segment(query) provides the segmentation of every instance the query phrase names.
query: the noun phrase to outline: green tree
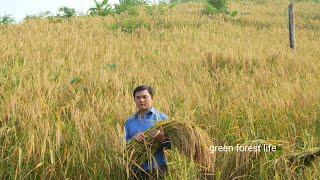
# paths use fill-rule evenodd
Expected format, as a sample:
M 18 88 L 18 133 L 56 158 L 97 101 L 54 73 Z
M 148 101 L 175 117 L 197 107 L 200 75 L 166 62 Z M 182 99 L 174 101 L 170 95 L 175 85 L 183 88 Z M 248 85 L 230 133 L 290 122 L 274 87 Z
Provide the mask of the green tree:
M 5 25 L 12 24 L 14 22 L 14 18 L 10 15 L 3 15 L 5 16 L 0 16 L 0 25 Z
M 74 8 L 70 8 L 65 6 L 63 6 L 59 8 L 59 13 L 62 13 L 58 15 L 64 17 L 66 17 L 67 17 L 67 18 L 76 16 L 76 12 Z
M 100 3 L 95 0 L 94 1 L 95 5 L 96 6 L 89 9 L 89 14 L 93 16 L 106 16 L 110 14 L 112 14 L 112 7 L 108 4 L 108 0 L 104 0 Z

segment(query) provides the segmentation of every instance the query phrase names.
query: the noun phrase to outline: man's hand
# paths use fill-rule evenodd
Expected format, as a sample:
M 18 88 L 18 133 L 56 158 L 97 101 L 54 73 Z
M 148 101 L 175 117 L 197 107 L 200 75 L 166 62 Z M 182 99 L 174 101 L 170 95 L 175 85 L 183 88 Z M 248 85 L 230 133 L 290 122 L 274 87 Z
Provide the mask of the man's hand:
M 166 141 L 166 137 L 163 130 L 161 129 L 162 130 L 156 129 L 154 129 L 150 131 L 150 135 L 156 140 L 162 142 Z
M 137 134 L 132 138 L 135 139 L 139 142 L 143 142 L 145 140 L 145 136 L 144 133 L 141 132 Z

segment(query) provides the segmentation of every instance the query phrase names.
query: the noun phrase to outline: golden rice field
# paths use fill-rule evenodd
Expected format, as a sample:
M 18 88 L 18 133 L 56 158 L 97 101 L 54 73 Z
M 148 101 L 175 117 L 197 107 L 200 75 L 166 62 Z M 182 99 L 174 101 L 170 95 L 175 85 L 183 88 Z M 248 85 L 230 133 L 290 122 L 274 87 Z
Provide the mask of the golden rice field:
M 296 37 L 297 49 L 293 52 L 289 47 L 287 12 L 289 1 L 268 0 L 232 2 L 230 8 L 239 12 L 235 18 L 227 15 L 205 16 L 201 12 L 205 4 L 179 4 L 174 7 L 163 6 L 164 14 L 157 10 L 153 16 L 142 9 L 136 18 L 125 15 L 102 17 L 78 17 L 67 20 L 30 20 L 18 25 L 0 26 L 0 179 L 127 179 L 124 158 L 123 126 L 126 119 L 136 111 L 131 91 L 140 84 L 151 84 L 156 90 L 155 107 L 168 115 L 172 119 L 196 124 L 208 132 L 213 141 L 211 145 L 225 145 L 234 146 L 261 139 L 275 144 L 279 142 L 287 146 L 272 153 L 261 153 L 250 160 L 250 154 L 217 153 L 213 163 L 215 179 L 293 179 L 316 179 L 320 177 L 320 161 L 316 158 L 308 164 L 304 163 L 279 163 L 281 158 L 294 153 L 305 152 L 320 145 L 320 3 L 304 2 L 296 3 Z M 166 179 L 196 179 L 200 177 L 200 172 L 195 164 L 174 150 L 167 152 L 170 172 Z M 144 25 L 130 33 L 126 32 L 129 25 L 137 22 Z

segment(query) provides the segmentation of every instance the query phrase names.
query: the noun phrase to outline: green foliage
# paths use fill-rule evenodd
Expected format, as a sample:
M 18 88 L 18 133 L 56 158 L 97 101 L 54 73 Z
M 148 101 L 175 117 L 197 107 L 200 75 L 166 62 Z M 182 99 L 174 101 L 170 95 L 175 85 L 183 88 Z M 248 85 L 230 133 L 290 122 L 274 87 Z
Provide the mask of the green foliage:
M 43 19 L 51 17 L 52 15 L 50 11 L 44 11 L 46 12 L 42 12 L 38 14 L 28 15 L 24 18 L 25 22 L 26 20 L 35 19 Z
M 0 16 L 0 25 L 5 25 L 12 24 L 14 22 L 14 18 L 10 15 L 3 15 L 5 16 Z
M 121 4 L 125 4 L 130 6 L 134 6 L 145 5 L 148 3 L 144 0 L 120 0 L 119 3 Z
M 173 7 L 168 4 L 163 3 L 155 6 L 146 6 L 145 9 L 148 15 L 153 17 L 157 17 L 157 15 L 162 14 L 164 14 L 167 10 L 172 8 Z
M 74 77 L 70 80 L 70 84 L 76 84 L 80 82 L 81 82 L 81 78 L 79 77 Z
M 40 19 L 42 18 L 36 15 L 28 15 L 24 18 L 24 22 L 25 21 L 32 19 Z
M 227 0 L 209 0 L 207 1 L 209 5 L 213 7 L 217 13 L 224 13 L 228 11 L 228 4 Z
M 199 2 L 202 3 L 207 1 L 205 0 L 170 0 L 170 3 L 181 3 L 194 2 Z
M 140 19 L 138 19 L 134 17 L 131 17 L 127 19 L 112 25 L 110 28 L 110 29 L 114 30 L 121 29 L 122 32 L 130 33 L 130 34 L 134 32 L 135 30 L 143 28 L 151 30 L 150 24 L 147 23 Z
M 224 14 L 228 14 L 232 17 L 234 17 L 238 15 L 238 13 L 239 12 L 235 11 L 230 12 L 228 9 L 228 0 L 208 0 L 207 3 L 208 3 L 203 11 L 203 13 L 207 15 L 218 14 L 222 13 Z
M 139 14 L 138 10 L 136 6 L 125 5 L 121 5 L 121 4 L 115 7 L 115 13 L 118 14 L 126 13 L 130 16 L 138 16 Z
M 204 8 L 203 13 L 207 15 L 214 14 L 218 13 L 217 9 L 211 5 L 207 4 L 205 7 L 205 10 Z
M 74 8 L 70 8 L 65 6 L 63 6 L 59 8 L 59 13 L 62 13 L 57 16 L 67 17 L 65 18 L 67 18 L 76 16 L 76 12 Z
M 108 4 L 108 0 L 104 0 L 100 3 L 95 0 L 94 1 L 95 5 L 96 6 L 89 9 L 89 14 L 92 16 L 106 16 L 110 14 L 112 14 L 113 11 L 111 6 Z
M 238 15 L 238 12 L 236 11 L 232 11 L 230 14 L 231 17 L 234 17 Z
M 144 22 L 141 20 L 133 19 L 131 18 L 127 20 L 122 23 L 121 24 L 121 30 L 124 32 L 131 33 L 137 29 L 145 28 L 149 29 L 150 27 L 150 25 L 149 24 Z
M 114 13 L 120 14 L 126 12 L 130 15 L 133 16 L 138 15 L 138 11 L 137 8 L 138 6 L 142 6 L 147 5 L 147 2 L 143 0 L 119 0 L 120 4 L 116 5 L 114 11 L 116 12 Z
M 24 21 L 27 21 L 33 19 L 45 19 L 52 23 L 61 23 L 65 21 L 66 19 L 63 18 L 75 16 L 75 10 L 71 8 L 64 7 L 60 7 L 59 11 L 60 13 L 61 14 L 54 15 L 49 11 L 42 12 L 38 14 L 28 15 L 24 18 Z

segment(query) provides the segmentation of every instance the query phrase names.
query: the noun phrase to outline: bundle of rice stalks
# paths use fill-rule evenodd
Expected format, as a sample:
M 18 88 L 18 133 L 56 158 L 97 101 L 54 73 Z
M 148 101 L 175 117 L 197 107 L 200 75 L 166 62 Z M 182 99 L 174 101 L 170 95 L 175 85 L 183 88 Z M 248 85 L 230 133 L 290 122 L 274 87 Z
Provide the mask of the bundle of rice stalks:
M 139 168 L 139 166 L 147 161 L 152 161 L 153 155 L 161 146 L 160 142 L 155 142 L 153 137 L 149 133 L 154 129 L 163 129 L 166 136 L 170 139 L 171 143 L 171 147 L 176 148 L 180 151 L 179 152 L 198 163 L 201 168 L 206 169 L 211 169 L 214 164 L 214 155 L 210 153 L 209 148 L 211 144 L 211 139 L 205 131 L 193 124 L 189 123 L 182 122 L 174 120 L 160 121 L 156 126 L 144 133 L 146 138 L 144 143 L 139 143 L 138 141 L 134 140 L 129 143 L 127 147 L 127 154 L 130 166 Z

